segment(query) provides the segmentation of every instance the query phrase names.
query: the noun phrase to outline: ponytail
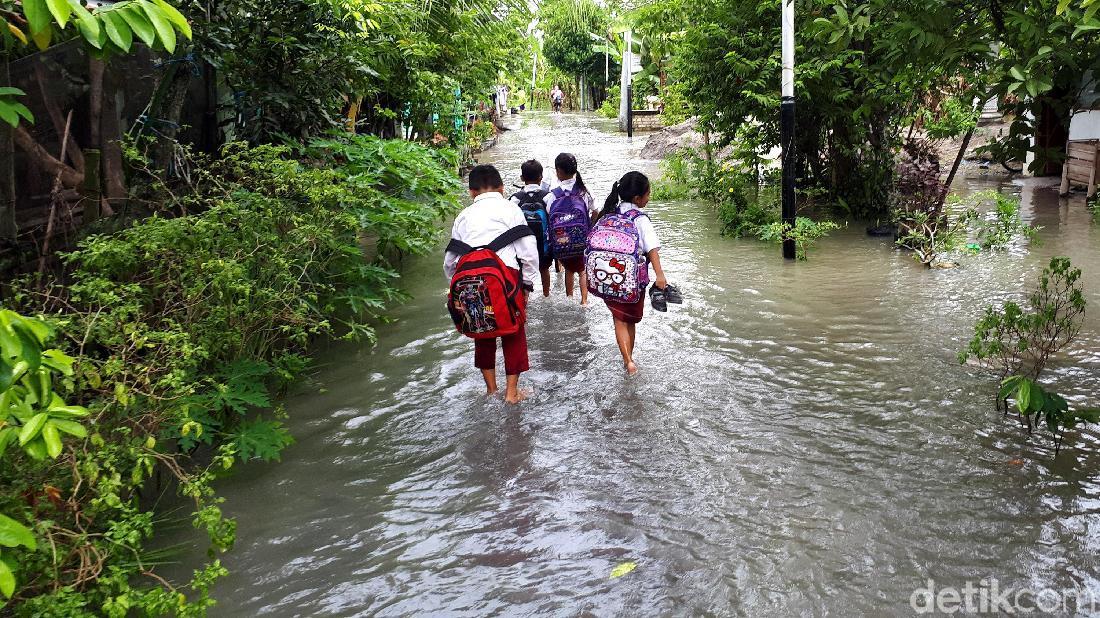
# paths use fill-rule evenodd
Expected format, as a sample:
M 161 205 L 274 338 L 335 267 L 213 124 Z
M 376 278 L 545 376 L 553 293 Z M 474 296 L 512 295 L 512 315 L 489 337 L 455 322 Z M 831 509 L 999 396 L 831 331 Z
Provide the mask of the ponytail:
M 610 193 L 605 200 L 603 207 L 598 216 L 600 218 L 616 213 L 620 202 L 619 197 L 619 190 L 620 184 L 617 180 L 613 185 Z
M 646 195 L 650 190 L 650 183 L 647 177 L 640 172 L 632 171 L 627 173 L 618 181 L 613 184 L 611 192 L 606 199 L 603 208 L 599 214 L 599 218 L 617 213 L 619 204 L 626 202 L 632 202 L 636 198 Z

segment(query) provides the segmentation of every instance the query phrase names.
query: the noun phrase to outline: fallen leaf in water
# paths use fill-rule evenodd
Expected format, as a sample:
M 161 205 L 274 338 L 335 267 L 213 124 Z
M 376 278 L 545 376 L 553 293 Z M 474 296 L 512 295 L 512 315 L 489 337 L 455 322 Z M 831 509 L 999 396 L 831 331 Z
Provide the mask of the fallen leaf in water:
M 627 574 L 635 570 L 637 566 L 637 562 L 624 562 L 615 567 L 611 572 L 610 577 L 613 578 L 617 578 Z
M 1009 466 L 1010 465 L 1022 466 L 1024 464 L 1024 460 L 1020 459 L 1013 459 L 1008 462 Z

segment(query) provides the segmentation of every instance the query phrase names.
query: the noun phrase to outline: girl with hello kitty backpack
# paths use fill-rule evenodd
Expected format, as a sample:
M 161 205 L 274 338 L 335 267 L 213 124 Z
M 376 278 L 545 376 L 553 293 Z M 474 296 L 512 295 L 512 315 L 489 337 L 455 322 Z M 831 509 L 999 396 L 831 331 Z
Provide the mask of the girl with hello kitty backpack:
M 643 317 L 646 289 L 649 284 L 649 267 L 652 263 L 655 276 L 654 286 L 650 291 L 651 301 L 655 309 L 666 312 L 668 302 L 679 303 L 683 301 L 679 290 L 667 283 L 659 256 L 660 242 L 649 216 L 643 210 L 650 200 L 650 182 L 641 172 L 633 171 L 627 173 L 614 185 L 594 226 L 589 235 L 585 252 L 585 273 L 589 291 L 604 300 L 614 319 L 616 339 L 627 373 L 633 376 L 638 370 L 633 358 L 636 327 Z

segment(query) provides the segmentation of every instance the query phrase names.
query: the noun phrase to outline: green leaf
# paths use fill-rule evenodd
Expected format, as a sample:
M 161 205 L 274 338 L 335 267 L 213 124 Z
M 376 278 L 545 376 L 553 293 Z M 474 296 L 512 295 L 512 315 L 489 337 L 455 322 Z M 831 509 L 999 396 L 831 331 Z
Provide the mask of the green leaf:
M 637 568 L 637 562 L 625 562 L 618 565 L 612 569 L 610 576 L 612 579 L 621 577 L 631 572 Z
M 89 415 L 89 411 L 84 407 L 80 406 L 59 405 L 57 406 L 51 406 L 48 411 L 50 413 L 56 415 L 60 414 L 71 417 L 85 417 Z
M 40 439 L 36 439 L 29 443 L 24 448 L 25 452 L 34 460 L 39 461 L 46 459 L 47 453 L 44 442 Z
M 0 87 L 0 96 L 25 96 L 26 93 L 22 90 L 18 88 L 12 87 Z
M 72 366 L 74 362 L 73 358 L 57 349 L 51 349 L 43 352 L 43 365 L 60 372 L 66 376 L 73 376 Z
M 14 547 L 23 546 L 33 551 L 36 547 L 36 541 L 30 529 L 11 518 L 0 513 L 0 546 L 9 547 Z
M 46 0 L 50 12 L 60 27 L 64 28 L 67 23 L 72 10 L 67 0 Z
M 1023 378 L 1020 382 L 1016 394 L 1016 401 L 1018 412 L 1025 414 L 1028 412 L 1031 401 L 1032 389 L 1034 384 L 1030 379 Z
M 58 430 L 65 433 L 78 438 L 83 438 L 87 437 L 87 429 L 80 423 L 70 420 L 56 418 L 52 418 L 49 422 L 57 427 Z
M 1056 14 L 1060 15 L 1066 11 L 1071 1 L 1072 0 L 1059 0 L 1056 9 Z
M 75 14 L 77 19 L 76 24 L 86 42 L 96 48 L 101 49 L 105 40 L 106 36 L 100 23 L 78 0 L 67 0 Z
M 156 42 L 156 31 L 145 15 L 136 4 L 131 4 L 117 11 L 130 27 L 142 42 L 151 47 Z
M 45 423 L 48 418 L 48 414 L 44 413 L 35 414 L 22 428 L 19 435 L 19 442 L 20 446 L 24 446 L 29 442 L 39 435 Z
M 30 372 L 37 371 L 41 364 L 41 345 L 34 333 L 26 325 L 21 322 L 12 322 L 11 328 L 21 345 L 21 357 L 28 365 Z
M 1085 408 L 1075 412 L 1075 416 L 1086 422 L 1093 423 L 1100 422 L 1100 408 Z
M 139 4 L 152 24 L 157 33 L 158 39 L 168 53 L 174 53 L 176 43 L 176 38 L 175 31 L 170 22 L 158 6 L 147 0 L 139 0 Z
M 192 38 L 192 29 L 187 19 L 174 7 L 163 0 L 153 0 L 157 7 L 159 7 L 167 19 L 178 28 L 180 32 L 189 40 Z
M 52 21 L 50 11 L 45 0 L 27 0 L 23 2 L 23 12 L 28 22 L 32 35 L 49 28 Z
M 1018 387 L 1020 382 L 1023 378 L 1017 374 L 1006 378 L 1002 381 L 1001 388 L 999 392 L 999 399 L 1003 400 L 1009 398 Z
M 17 436 L 15 428 L 11 427 L 6 427 L 0 430 L 0 456 L 2 456 L 11 442 Z
M 46 445 L 47 452 L 52 459 L 56 459 L 61 454 L 63 446 L 57 426 L 51 421 L 47 421 L 42 428 L 42 438 Z
M 3 357 L 0 357 L 0 392 L 8 390 L 14 382 L 14 374 L 12 365 L 7 362 Z M 3 410 L 0 410 L 0 416 L 5 415 L 7 411 Z
M 1027 79 L 1022 69 L 1019 65 L 1017 65 L 1010 68 L 1009 71 L 1010 75 L 1017 81 L 1022 82 Z
M 1053 52 L 1053 48 L 1049 46 L 1042 46 L 1036 51 L 1036 56 L 1040 57 L 1048 54 Z
M 16 583 L 14 575 L 10 567 L 4 560 L 0 560 L 0 593 L 5 597 L 10 599 L 14 592 Z
M 133 42 L 133 33 L 131 29 L 123 18 L 117 15 L 117 11 L 106 11 L 98 14 L 102 20 L 104 29 L 109 40 L 120 49 L 125 52 L 129 52 Z

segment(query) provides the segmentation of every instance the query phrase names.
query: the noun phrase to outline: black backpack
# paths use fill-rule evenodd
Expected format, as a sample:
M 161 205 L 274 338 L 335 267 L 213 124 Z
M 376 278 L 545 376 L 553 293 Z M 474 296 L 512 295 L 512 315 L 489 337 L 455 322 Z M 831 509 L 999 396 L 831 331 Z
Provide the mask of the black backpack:
M 549 220 L 544 201 L 548 191 L 540 189 L 533 191 L 520 191 L 514 194 L 514 198 L 518 199 L 520 208 L 523 212 L 528 225 L 531 229 L 536 239 L 540 260 L 545 260 L 549 255 Z

